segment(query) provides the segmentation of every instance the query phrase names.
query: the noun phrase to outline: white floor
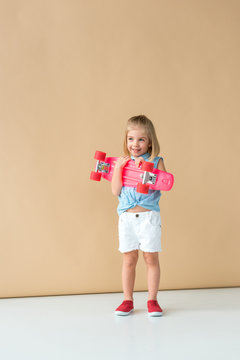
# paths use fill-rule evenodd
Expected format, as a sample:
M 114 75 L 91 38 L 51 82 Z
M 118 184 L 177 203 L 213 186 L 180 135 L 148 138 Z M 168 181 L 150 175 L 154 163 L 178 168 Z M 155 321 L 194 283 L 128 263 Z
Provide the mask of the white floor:
M 160 291 L 158 297 L 159 302 L 164 311 L 164 316 L 157 318 L 148 318 L 146 310 L 147 292 L 134 292 L 134 300 L 135 311 L 127 317 L 114 316 L 114 310 L 122 301 L 122 293 L 108 294 L 61 296 L 4 299 L 0 299 L 0 359 L 5 360 L 48 360 L 102 359 L 107 360 L 148 359 L 152 358 L 166 360 L 189 360 L 207 359 L 216 360 L 240 360 L 240 288 Z

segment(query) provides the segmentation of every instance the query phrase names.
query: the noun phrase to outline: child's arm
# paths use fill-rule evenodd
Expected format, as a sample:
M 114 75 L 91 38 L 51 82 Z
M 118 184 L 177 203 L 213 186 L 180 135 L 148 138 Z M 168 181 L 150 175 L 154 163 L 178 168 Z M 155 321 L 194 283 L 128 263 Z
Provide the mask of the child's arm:
M 161 157 L 158 163 L 158 169 L 163 171 L 167 172 L 162 158 Z M 139 167 L 141 163 L 142 164 L 144 162 L 144 158 L 140 157 L 136 158 L 135 161 L 136 167 Z
M 138 169 L 143 162 L 144 162 L 144 158 L 142 157 L 138 157 L 136 158 L 135 159 L 135 164 Z
M 163 159 L 161 158 L 158 163 L 158 169 L 163 171 L 167 172 L 167 171 L 164 164 Z
M 127 155 L 126 157 L 121 157 L 116 161 L 113 174 L 111 185 L 112 191 L 113 194 L 117 196 L 120 194 L 122 187 L 122 170 L 123 168 L 130 159 Z

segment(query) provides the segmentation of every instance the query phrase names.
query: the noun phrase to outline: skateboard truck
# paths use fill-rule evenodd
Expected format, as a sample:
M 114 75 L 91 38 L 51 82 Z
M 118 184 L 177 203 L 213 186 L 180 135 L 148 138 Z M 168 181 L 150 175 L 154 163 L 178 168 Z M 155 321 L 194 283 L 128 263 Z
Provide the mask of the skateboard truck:
M 95 169 L 95 171 L 92 171 L 90 177 L 91 180 L 100 181 L 101 179 L 102 173 L 108 173 L 110 168 L 110 164 L 104 162 L 106 155 L 106 153 L 100 151 L 96 151 L 95 154 L 94 159 L 98 160 L 97 161 Z
M 109 172 L 110 164 L 103 162 L 99 160 L 97 160 L 95 171 L 96 172 L 108 173 Z
M 155 184 L 156 180 L 156 175 L 152 173 L 154 167 L 154 163 L 152 163 L 144 161 L 142 165 L 142 169 L 141 170 L 145 172 L 140 176 L 142 179 L 142 183 L 139 182 L 137 185 L 137 192 L 145 194 L 148 194 L 149 189 L 149 185 L 147 184 Z
M 143 180 L 142 179 L 142 184 L 150 184 L 154 185 L 156 183 L 157 175 L 149 172 L 145 171 L 143 175 L 142 173 L 140 176 Z

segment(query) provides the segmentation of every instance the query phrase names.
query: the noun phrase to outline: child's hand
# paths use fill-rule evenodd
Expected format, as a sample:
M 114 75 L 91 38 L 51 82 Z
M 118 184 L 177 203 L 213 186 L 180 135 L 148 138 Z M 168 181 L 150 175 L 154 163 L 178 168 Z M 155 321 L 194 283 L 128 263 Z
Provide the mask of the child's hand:
M 135 164 L 137 168 L 139 168 L 141 164 L 145 161 L 143 157 L 139 157 L 135 158 Z
M 119 157 L 115 164 L 116 168 L 123 168 L 130 159 L 130 157 L 126 156 L 124 157 Z

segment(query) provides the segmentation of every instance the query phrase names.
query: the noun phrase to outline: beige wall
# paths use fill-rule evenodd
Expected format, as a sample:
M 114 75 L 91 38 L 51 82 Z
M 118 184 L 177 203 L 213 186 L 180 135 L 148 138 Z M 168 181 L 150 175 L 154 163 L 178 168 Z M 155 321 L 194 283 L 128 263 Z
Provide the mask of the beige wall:
M 57 294 L 71 294 L 121 291 L 121 267 L 122 255 L 118 252 L 116 199 L 111 193 L 109 183 L 104 180 L 100 183 L 90 182 L 89 175 L 95 164 L 93 156 L 96 149 L 106 151 L 109 156 L 121 155 L 125 123 L 130 116 L 142 113 L 151 118 L 155 124 L 167 170 L 175 174 L 175 184 L 172 190 L 163 194 L 160 202 L 163 227 L 161 262 L 161 289 L 171 289 L 232 286 L 240 286 L 239 244 L 239 178 L 240 174 L 239 155 L 239 65 L 240 3 L 234 0 L 174 1 L 113 0 L 93 1 L 37 1 L 21 1 L 1 2 L 0 15 L 0 240 L 0 297 Z M 145 266 L 141 255 L 137 269 L 136 290 L 147 290 Z

